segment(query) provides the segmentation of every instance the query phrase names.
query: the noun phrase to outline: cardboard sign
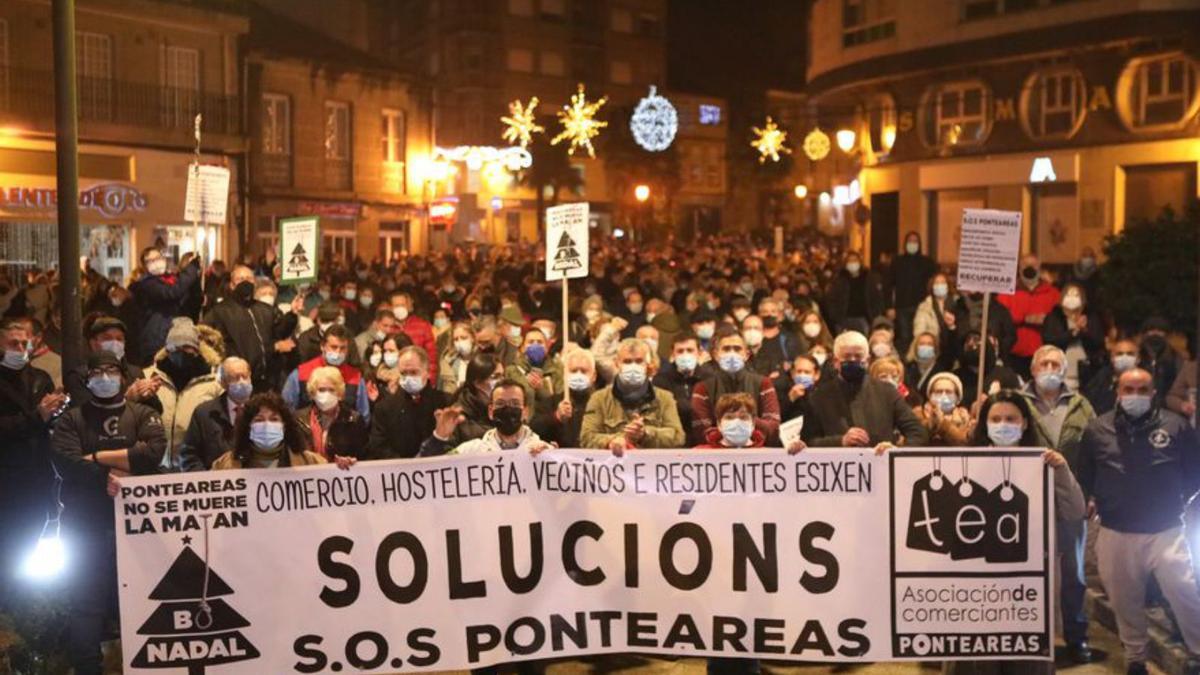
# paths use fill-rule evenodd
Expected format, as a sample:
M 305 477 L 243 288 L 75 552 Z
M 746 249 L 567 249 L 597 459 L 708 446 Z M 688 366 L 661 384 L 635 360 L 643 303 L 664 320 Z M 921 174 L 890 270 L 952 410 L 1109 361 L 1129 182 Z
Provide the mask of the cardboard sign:
M 1020 250 L 1022 219 L 1022 213 L 1018 212 L 983 209 L 964 209 L 963 214 L 958 262 L 957 288 L 962 291 L 1008 294 L 1015 293 Z
M 313 282 L 317 279 L 320 241 L 319 218 L 314 216 L 280 219 L 280 245 L 279 258 L 282 262 L 281 284 L 300 284 Z
M 589 204 L 583 202 L 550 207 L 546 211 L 546 281 L 587 277 L 589 266 L 589 231 L 588 224 Z
M 193 164 L 189 167 L 184 220 L 193 223 L 216 225 L 226 223 L 231 172 L 228 168 L 210 165 Z

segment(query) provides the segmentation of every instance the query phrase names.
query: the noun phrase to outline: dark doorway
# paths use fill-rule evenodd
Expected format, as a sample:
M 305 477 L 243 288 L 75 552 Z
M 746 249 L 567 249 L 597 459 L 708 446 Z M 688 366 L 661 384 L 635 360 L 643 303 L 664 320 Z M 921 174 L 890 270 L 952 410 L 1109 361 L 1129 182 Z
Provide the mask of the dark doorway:
M 899 245 L 899 192 L 873 193 L 871 199 L 871 259 L 870 264 L 872 268 L 878 266 L 880 254 L 886 251 L 894 257 L 898 251 Z

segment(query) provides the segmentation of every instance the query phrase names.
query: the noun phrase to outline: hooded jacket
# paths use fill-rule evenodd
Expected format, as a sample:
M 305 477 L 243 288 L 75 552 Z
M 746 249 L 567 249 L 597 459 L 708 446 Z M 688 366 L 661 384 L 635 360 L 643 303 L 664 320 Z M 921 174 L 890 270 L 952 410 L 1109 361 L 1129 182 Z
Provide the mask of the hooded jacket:
M 178 469 L 180 465 L 179 448 L 185 437 L 196 409 L 204 403 L 219 398 L 224 391 L 213 372 L 220 362 L 220 356 L 202 341 L 199 346 L 200 355 L 209 368 L 209 372 L 192 378 L 181 390 L 177 389 L 171 377 L 158 366 L 168 353 L 164 347 L 155 354 L 154 364 L 145 370 L 146 377 L 158 377 L 162 383 L 156 394 L 162 409 L 162 424 L 166 436 L 168 452 L 164 458 L 164 464 Z

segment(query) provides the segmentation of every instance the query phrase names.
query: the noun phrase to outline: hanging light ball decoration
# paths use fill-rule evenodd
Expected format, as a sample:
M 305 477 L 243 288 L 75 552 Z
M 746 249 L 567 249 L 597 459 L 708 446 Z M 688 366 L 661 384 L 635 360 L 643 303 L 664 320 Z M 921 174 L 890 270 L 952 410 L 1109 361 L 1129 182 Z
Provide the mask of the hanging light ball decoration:
M 788 132 L 778 127 L 771 116 L 767 116 L 764 127 L 751 127 L 756 138 L 750 143 L 760 154 L 758 160 L 760 164 L 765 163 L 768 158 L 775 162 L 780 161 L 780 154 L 791 154 L 792 150 L 785 145 Z
M 803 149 L 807 157 L 813 161 L 818 161 L 828 156 L 831 149 L 830 137 L 819 128 L 814 128 L 805 138 L 803 144 Z
M 677 110 L 669 100 L 657 94 L 656 87 L 651 85 L 647 96 L 640 100 L 630 119 L 630 129 L 636 143 L 647 151 L 658 152 L 666 150 L 674 140 L 678 129 L 678 117 Z
M 585 149 L 590 157 L 595 158 L 595 153 L 592 141 L 608 123 L 595 118 L 598 111 L 608 101 L 606 96 L 594 102 L 587 102 L 584 84 L 579 84 L 576 94 L 571 97 L 571 105 L 565 106 L 557 114 L 563 130 L 551 140 L 551 145 L 557 145 L 564 140 L 570 140 L 568 154 L 573 156 L 577 149 Z

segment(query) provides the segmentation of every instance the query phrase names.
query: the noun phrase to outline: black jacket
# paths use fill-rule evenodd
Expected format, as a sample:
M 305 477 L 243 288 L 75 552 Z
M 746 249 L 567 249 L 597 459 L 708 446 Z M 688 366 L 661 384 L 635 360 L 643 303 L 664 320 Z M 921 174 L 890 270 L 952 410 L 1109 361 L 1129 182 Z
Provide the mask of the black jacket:
M 1153 534 L 1179 526 L 1186 502 L 1200 487 L 1200 453 L 1195 432 L 1184 418 L 1171 411 L 1155 408 L 1140 420 L 1131 420 L 1120 407 L 1093 420 L 1084 432 L 1081 448 L 1079 482 L 1086 495 L 1094 499 L 1104 527 L 1121 532 Z
M 895 257 L 892 267 L 894 298 L 894 307 L 901 309 L 912 309 L 917 307 L 927 294 L 927 286 L 930 279 L 937 272 L 937 266 L 930 257 L 921 253 L 915 254 L 904 253 Z
M 1102 415 L 1113 410 L 1116 405 L 1116 391 L 1117 375 L 1110 361 L 1095 371 L 1090 378 L 1084 385 L 1081 392 L 1089 401 L 1097 415 Z
M 73 408 L 82 406 L 92 400 L 92 395 L 87 386 L 88 373 L 86 365 L 81 365 L 74 369 L 63 373 L 63 382 L 64 388 L 71 398 L 70 406 Z M 120 364 L 125 387 L 144 377 L 142 368 L 123 359 Z M 162 404 L 155 395 L 138 403 L 148 406 L 160 413 Z
M 856 279 L 843 269 L 835 278 L 826 296 L 826 308 L 829 314 L 829 324 L 841 330 L 847 329 L 846 319 L 864 319 L 868 326 L 874 318 L 882 314 L 886 308 L 882 280 L 879 275 L 863 267 Z
M 561 448 L 580 448 L 580 433 L 582 421 L 593 388 L 582 392 L 571 391 L 570 395 L 573 407 L 571 418 L 564 423 L 557 420 L 556 415 L 558 402 L 562 401 L 559 396 L 553 408 L 534 416 L 528 426 L 544 441 L 548 443 L 554 443 Z
M 283 364 L 274 347 L 276 341 L 283 340 L 292 335 L 298 320 L 294 313 L 283 313 L 278 308 L 259 301 L 253 301 L 247 305 L 232 299 L 227 299 L 216 304 L 206 315 L 204 323 L 219 330 L 224 340 L 226 357 L 234 356 L 243 358 L 250 364 L 255 391 L 262 392 L 278 388 L 283 371 Z
M 1087 361 L 1079 364 L 1079 379 L 1081 386 L 1087 383 L 1095 372 L 1108 361 L 1105 346 L 1105 333 L 1102 319 L 1093 312 L 1086 312 L 1087 324 L 1083 330 L 1073 333 L 1068 327 L 1068 322 L 1064 311 L 1059 305 L 1046 315 L 1042 328 L 1042 338 L 1044 343 L 1054 345 L 1064 350 L 1077 339 L 1087 356 Z
M 209 470 L 215 460 L 227 452 L 234 449 L 234 422 L 229 415 L 227 394 L 223 394 L 217 398 L 203 403 L 196 407 L 179 449 L 181 468 L 183 472 Z
M 193 303 L 193 293 L 198 292 L 197 285 L 199 277 L 198 262 L 192 262 L 176 275 L 153 276 L 147 274 L 131 284 L 129 289 L 137 303 L 139 312 L 137 324 L 132 327 L 128 348 L 132 362 L 145 366 L 150 364 L 158 350 L 163 347 L 173 318 L 186 315 L 185 306 Z
M 843 435 L 853 426 L 867 430 L 871 446 L 883 442 L 894 442 L 898 433 L 904 435 L 906 447 L 923 447 L 928 441 L 928 432 L 894 386 L 866 376 L 860 385 L 852 385 L 837 377 L 821 380 L 807 395 L 811 412 L 806 418 L 803 430 L 804 438 L 808 444 L 819 447 L 841 447 Z
M 450 405 L 450 396 L 437 388 L 429 382 L 416 398 L 402 389 L 382 399 L 377 403 L 372 416 L 369 439 L 366 445 L 366 456 L 370 459 L 412 458 L 417 456 L 423 441 L 431 436 L 436 425 L 434 412 Z
M 774 372 L 781 372 L 789 371 L 793 362 L 796 357 L 805 353 L 807 341 L 786 330 L 781 329 L 779 334 L 772 338 L 764 337 L 761 344 L 748 365 L 754 371 L 764 375 L 769 375 Z
M 692 427 L 693 416 L 692 403 L 692 393 L 698 383 L 715 375 L 718 369 L 710 362 L 698 366 L 691 375 L 685 375 L 677 369 L 674 363 L 666 363 L 653 378 L 652 383 L 654 387 L 667 390 L 674 396 L 682 427 L 689 440 L 689 446 L 702 441 L 695 439 Z
M 343 402 L 339 402 L 337 414 L 326 434 L 323 456 L 332 461 L 335 455 L 351 457 L 362 459 L 366 457 L 367 444 L 369 431 L 368 422 L 352 407 Z M 297 420 L 312 451 L 316 451 L 310 419 L 314 406 L 307 406 L 296 411 Z
M 37 409 L 40 401 L 54 390 L 54 384 L 47 373 L 30 365 L 17 372 L 0 366 L 0 437 L 3 441 L 0 445 L 0 478 L 15 478 L 23 472 L 36 468 L 40 471 L 48 472 L 49 432 L 50 427 L 41 417 Z

